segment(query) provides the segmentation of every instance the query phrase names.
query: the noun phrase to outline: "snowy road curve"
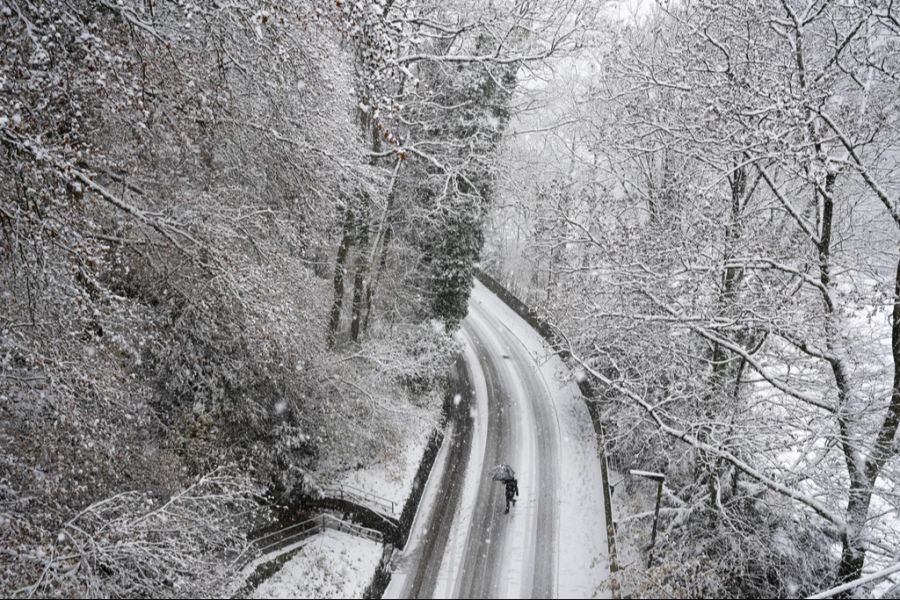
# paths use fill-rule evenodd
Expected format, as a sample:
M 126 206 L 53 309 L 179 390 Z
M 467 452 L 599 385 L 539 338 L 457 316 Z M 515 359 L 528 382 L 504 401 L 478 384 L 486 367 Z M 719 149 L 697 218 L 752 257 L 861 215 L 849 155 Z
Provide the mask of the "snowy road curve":
M 460 395 L 428 483 L 406 547 L 397 565 L 385 598 L 529 598 L 605 596 L 602 585 L 608 576 L 599 460 L 589 415 L 576 385 L 567 379 L 564 364 L 552 356 L 537 333 L 485 287 L 477 282 L 459 338 L 465 351 L 455 373 Z M 518 474 L 520 497 L 510 514 L 504 514 L 505 504 L 502 484 L 491 481 L 489 470 L 498 463 L 510 463 Z

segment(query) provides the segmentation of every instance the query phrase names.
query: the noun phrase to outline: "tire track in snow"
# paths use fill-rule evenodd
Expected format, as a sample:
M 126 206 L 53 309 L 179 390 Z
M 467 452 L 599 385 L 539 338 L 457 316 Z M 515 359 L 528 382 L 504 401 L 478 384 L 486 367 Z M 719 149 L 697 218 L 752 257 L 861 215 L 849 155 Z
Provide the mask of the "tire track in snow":
M 498 319 L 478 307 L 474 311 L 479 319 L 484 319 L 486 327 L 506 355 L 510 380 L 508 384 L 520 401 L 516 404 L 517 422 L 523 430 L 524 448 L 514 447 L 514 455 L 531 461 L 524 465 L 520 474 L 520 488 L 528 489 L 529 506 L 527 530 L 513 537 L 514 543 L 522 544 L 523 551 L 511 550 L 507 568 L 511 574 L 518 568 L 528 569 L 528 575 L 522 574 L 521 587 L 515 595 L 510 588 L 508 596 L 544 598 L 555 597 L 557 592 L 558 526 L 559 453 L 560 437 L 558 420 L 547 389 L 537 370 L 536 359 L 527 350 L 519 339 Z

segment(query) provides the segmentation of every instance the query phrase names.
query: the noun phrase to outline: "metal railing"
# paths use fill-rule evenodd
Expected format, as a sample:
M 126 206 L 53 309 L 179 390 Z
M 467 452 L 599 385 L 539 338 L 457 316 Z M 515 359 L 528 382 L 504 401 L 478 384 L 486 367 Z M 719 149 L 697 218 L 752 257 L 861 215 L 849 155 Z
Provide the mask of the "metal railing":
M 398 506 L 394 501 L 371 493 L 356 487 L 344 484 L 338 484 L 334 485 L 326 485 L 321 488 L 324 494 L 328 497 L 338 498 L 342 500 L 347 500 L 371 509 L 376 512 L 395 518 L 399 517 L 397 512 Z
M 247 548 L 232 562 L 236 569 L 241 569 L 258 556 L 262 556 L 277 550 L 294 544 L 322 532 L 326 529 L 331 529 L 365 538 L 378 543 L 383 543 L 383 537 L 381 532 L 363 527 L 339 518 L 327 513 L 323 513 L 313 518 L 264 535 L 250 541 Z

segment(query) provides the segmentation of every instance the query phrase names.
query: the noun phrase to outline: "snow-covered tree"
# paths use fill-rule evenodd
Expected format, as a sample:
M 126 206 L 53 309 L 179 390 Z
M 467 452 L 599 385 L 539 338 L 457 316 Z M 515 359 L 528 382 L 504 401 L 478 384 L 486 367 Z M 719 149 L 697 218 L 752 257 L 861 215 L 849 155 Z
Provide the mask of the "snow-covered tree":
M 727 582 L 741 579 L 733 553 L 754 553 L 753 577 L 745 577 L 747 592 L 769 594 L 812 593 L 825 575 L 839 582 L 859 577 L 866 557 L 877 562 L 887 559 L 897 530 L 885 516 L 896 505 L 898 416 L 897 287 L 896 149 L 897 8 L 889 3 L 784 2 L 734 5 L 706 1 L 661 6 L 657 13 L 610 29 L 608 44 L 585 58 L 596 70 L 592 91 L 580 97 L 576 116 L 594 141 L 577 140 L 590 166 L 574 171 L 569 201 L 542 209 L 567 223 L 566 257 L 557 291 L 544 306 L 603 389 L 610 448 L 623 467 L 666 469 L 671 490 L 660 580 L 676 581 L 698 594 L 735 593 Z M 772 536 L 786 541 L 762 556 L 754 548 Z M 785 576 L 762 576 L 780 561 L 795 565 Z M 696 573 L 713 565 L 720 577 L 697 582 Z M 548 261 L 550 244 L 532 237 L 531 244 Z

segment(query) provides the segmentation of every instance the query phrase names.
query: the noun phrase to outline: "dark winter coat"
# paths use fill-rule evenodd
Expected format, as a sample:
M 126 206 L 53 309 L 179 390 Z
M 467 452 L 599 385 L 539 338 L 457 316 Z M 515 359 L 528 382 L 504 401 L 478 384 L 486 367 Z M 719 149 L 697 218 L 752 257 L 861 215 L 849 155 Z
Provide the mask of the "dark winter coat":
M 519 493 L 516 479 L 512 479 L 505 482 L 506 490 L 506 499 L 510 500 L 519 495 Z

